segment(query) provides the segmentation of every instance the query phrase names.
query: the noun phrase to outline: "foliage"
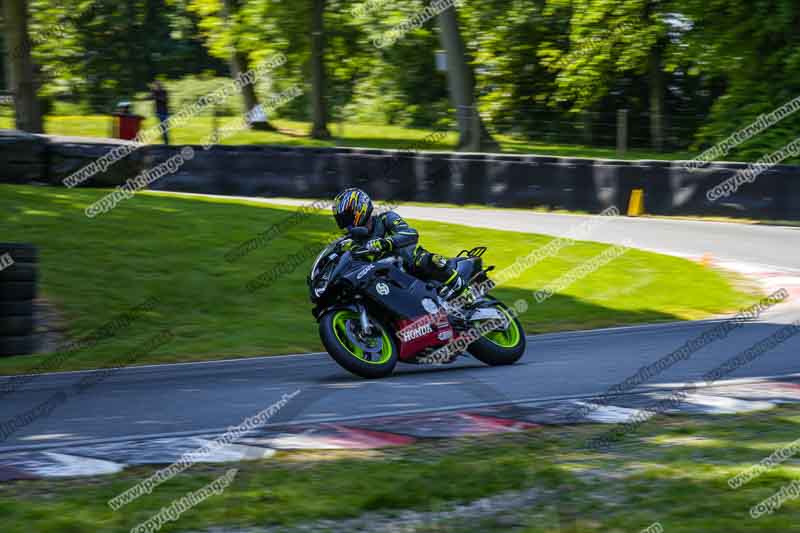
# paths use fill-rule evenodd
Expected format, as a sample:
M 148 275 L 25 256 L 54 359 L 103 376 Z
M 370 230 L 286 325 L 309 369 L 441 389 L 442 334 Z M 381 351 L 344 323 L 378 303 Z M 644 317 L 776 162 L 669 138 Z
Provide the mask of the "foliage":
M 794 0 L 628 0 L 489 0 L 463 3 L 457 10 L 471 65 L 475 71 L 480 109 L 490 130 L 551 143 L 574 141 L 613 144 L 617 109 L 629 109 L 632 146 L 650 147 L 655 93 L 661 95 L 668 149 L 701 151 L 800 94 L 800 5 Z M 258 88 L 261 97 L 299 84 L 306 94 L 290 102 L 281 112 L 295 120 L 309 120 L 310 0 L 94 0 L 29 0 L 34 57 L 39 68 L 40 94 L 51 112 L 108 111 L 115 102 L 146 90 L 147 83 L 159 75 L 167 79 L 176 103 L 204 91 L 214 77 L 229 76 L 227 63 L 234 45 L 253 65 L 281 51 L 289 61 L 276 72 L 271 86 Z M 440 46 L 436 18 L 409 32 L 391 46 L 377 49 L 372 40 L 421 11 L 429 1 L 327 0 L 326 9 L 327 98 L 333 121 L 360 121 L 428 128 L 454 124 L 445 74 L 436 70 L 435 55 Z M 730 157 L 751 161 L 788 143 L 800 125 L 799 112 L 733 151 Z

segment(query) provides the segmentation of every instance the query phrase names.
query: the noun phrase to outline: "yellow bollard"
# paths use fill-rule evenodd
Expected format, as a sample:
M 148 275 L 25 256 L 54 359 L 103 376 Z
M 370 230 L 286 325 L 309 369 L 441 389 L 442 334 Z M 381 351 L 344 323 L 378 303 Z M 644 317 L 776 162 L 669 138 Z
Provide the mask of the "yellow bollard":
M 644 193 L 642 189 L 633 189 L 631 193 L 628 210 L 628 216 L 633 217 L 638 217 L 644 213 Z

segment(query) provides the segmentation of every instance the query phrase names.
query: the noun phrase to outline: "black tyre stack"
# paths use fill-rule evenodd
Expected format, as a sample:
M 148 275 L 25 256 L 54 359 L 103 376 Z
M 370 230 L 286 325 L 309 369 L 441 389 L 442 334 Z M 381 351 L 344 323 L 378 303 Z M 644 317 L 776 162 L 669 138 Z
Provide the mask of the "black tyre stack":
M 36 346 L 34 334 L 34 300 L 36 296 L 38 276 L 38 253 L 36 248 L 26 244 L 0 243 L 0 356 L 20 355 L 33 353 Z M 9 256 L 13 263 L 9 265 Z

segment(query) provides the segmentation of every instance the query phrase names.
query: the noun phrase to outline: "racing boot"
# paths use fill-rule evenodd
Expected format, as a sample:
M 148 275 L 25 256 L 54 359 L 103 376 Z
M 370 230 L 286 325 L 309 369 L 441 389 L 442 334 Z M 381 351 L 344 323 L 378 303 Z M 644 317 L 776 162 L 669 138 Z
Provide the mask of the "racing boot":
M 446 302 L 451 300 L 465 293 L 470 292 L 469 288 L 465 282 L 455 269 L 452 269 L 449 277 L 443 283 L 443 284 L 438 291 L 439 297 Z

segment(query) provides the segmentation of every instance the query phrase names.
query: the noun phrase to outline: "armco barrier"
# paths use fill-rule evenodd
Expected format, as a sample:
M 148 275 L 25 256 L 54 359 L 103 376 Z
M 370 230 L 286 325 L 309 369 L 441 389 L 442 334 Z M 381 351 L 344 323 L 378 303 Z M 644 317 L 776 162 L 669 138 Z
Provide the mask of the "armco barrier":
M 489 204 L 489 181 L 487 167 L 486 154 L 453 154 L 451 166 L 454 178 L 451 182 L 455 190 L 453 195 L 454 203 L 463 204 Z
M 619 204 L 620 197 L 620 170 L 619 161 L 607 160 L 597 160 L 593 166 L 593 181 L 595 189 L 595 208 L 591 211 L 601 211 L 616 205 L 619 209 L 624 209 L 624 204 Z
M 47 172 L 46 141 L 40 137 L 22 132 L 0 130 L 0 182 L 13 183 L 27 183 L 33 180 L 46 180 Z
M 621 187 L 628 192 L 628 200 L 630 196 L 630 192 L 635 184 L 640 184 L 644 190 L 644 206 L 647 213 L 662 215 L 669 214 L 671 206 L 671 195 L 670 178 L 672 165 L 669 161 L 649 160 L 641 160 L 636 162 L 635 166 L 629 170 L 628 180 L 623 179 Z
M 598 212 L 613 205 L 625 210 L 633 189 L 644 189 L 645 212 L 663 215 L 716 214 L 756 218 L 800 219 L 800 167 L 780 165 L 762 173 L 753 183 L 743 183 L 735 194 L 711 201 L 707 196 L 708 191 L 747 166 L 741 163 L 715 163 L 690 171 L 685 162 L 596 160 L 528 155 L 425 152 L 345 148 L 306 148 L 279 146 L 217 146 L 206 150 L 194 146 L 195 156 L 175 173 L 163 177 L 150 186 L 154 189 L 229 195 L 328 198 L 347 186 L 362 186 L 377 199 L 493 205 L 501 207 L 541 207 Z M 118 146 L 111 140 L 49 138 L 16 132 L 1 132 L 0 137 L 0 183 L 26 183 L 34 181 L 62 186 L 60 181 Z M 181 147 L 145 146 L 82 185 L 113 187 L 178 153 Z
M 776 212 L 769 218 L 775 218 L 779 220 L 784 220 L 800 218 L 800 186 L 798 186 L 798 182 L 800 174 L 800 167 L 782 166 L 776 166 L 768 171 L 774 178 L 777 184 L 777 201 L 775 206 Z
M 548 164 L 543 170 L 547 171 L 552 167 L 557 177 L 557 185 L 561 191 L 560 198 L 560 207 L 570 210 L 576 210 L 592 212 L 597 211 L 595 184 L 593 178 L 594 161 L 590 159 L 576 158 L 557 158 L 557 162 Z
M 457 203 L 458 198 L 454 196 L 453 175 L 453 163 L 449 154 L 441 153 L 422 153 L 415 156 L 416 163 L 415 168 L 415 182 L 417 186 L 414 199 L 421 202 L 448 203 Z
M 762 172 L 753 183 L 747 183 L 743 185 L 733 194 L 725 198 L 720 198 L 715 203 L 715 211 L 725 214 L 730 211 L 745 212 L 756 218 L 762 218 L 772 213 L 777 213 L 778 183 L 776 179 L 776 174 L 769 172 Z M 741 163 L 716 163 L 711 166 L 720 173 L 720 181 L 732 178 L 742 171 L 747 170 L 748 165 Z
M 55 185 L 62 185 L 63 180 L 96 161 L 124 143 L 110 139 L 101 143 L 78 141 L 48 142 L 46 152 L 47 171 L 44 177 L 47 181 Z M 84 181 L 81 186 L 102 187 L 110 187 L 124 183 L 127 179 L 135 177 L 142 168 L 145 154 L 141 148 L 131 153 L 108 168 L 105 172 L 101 172 Z

